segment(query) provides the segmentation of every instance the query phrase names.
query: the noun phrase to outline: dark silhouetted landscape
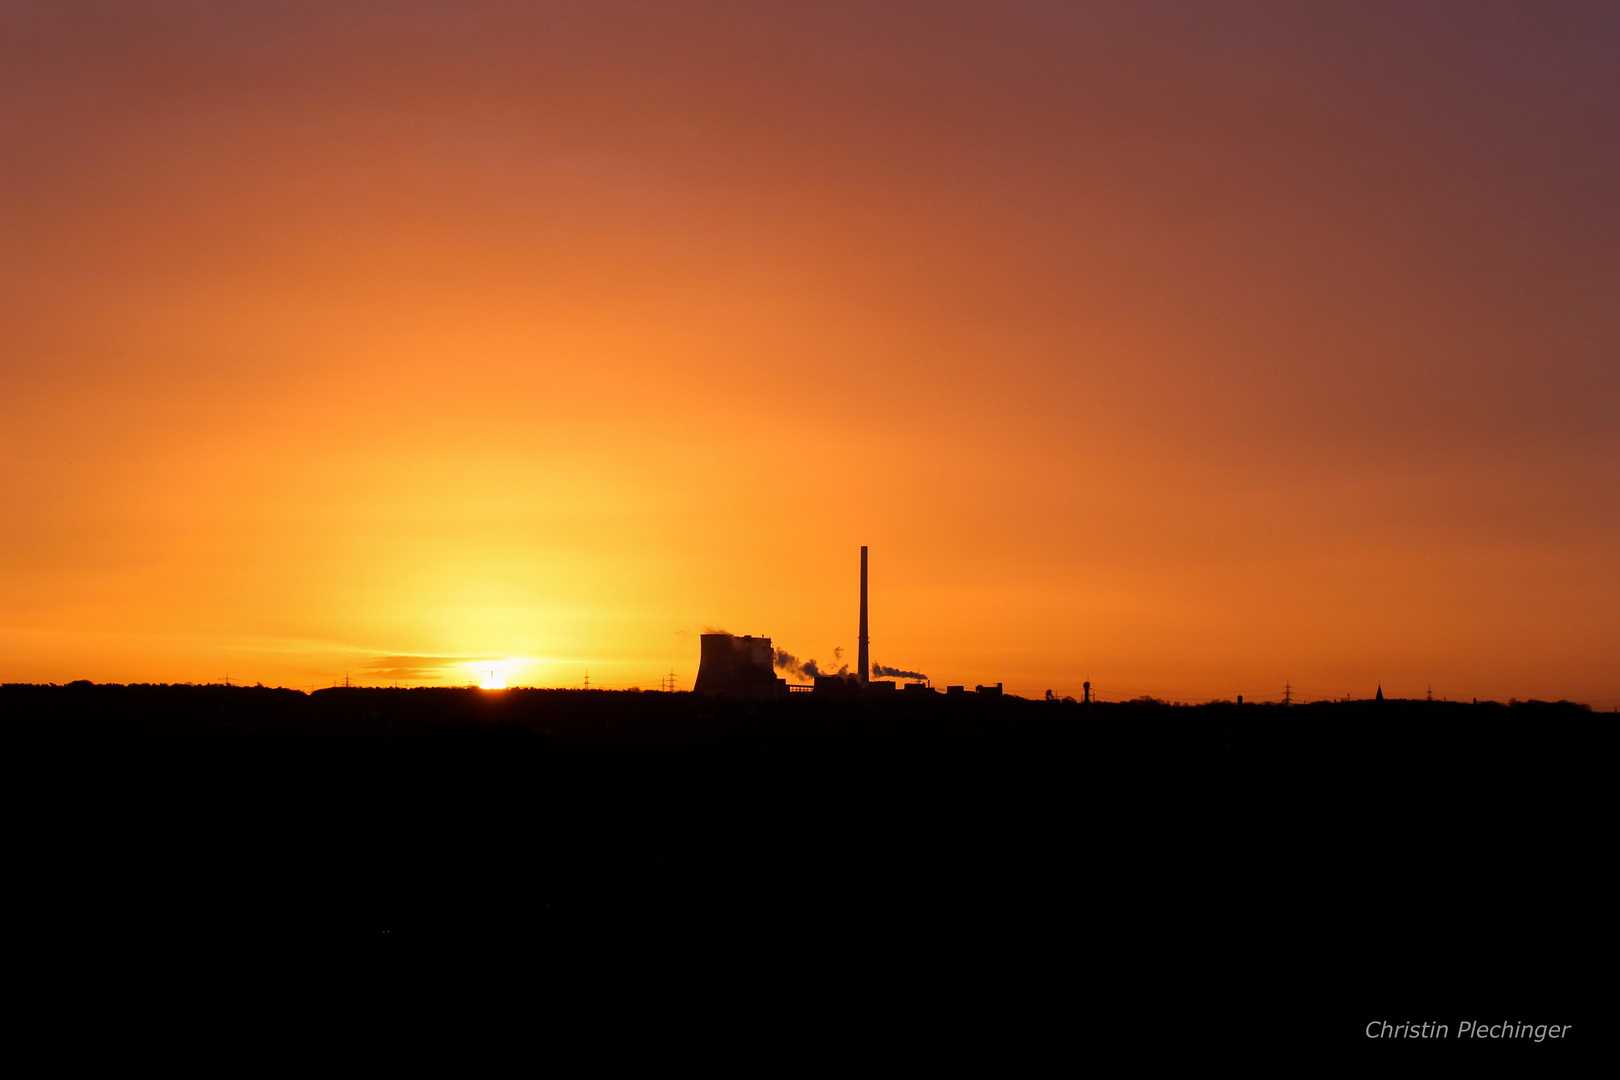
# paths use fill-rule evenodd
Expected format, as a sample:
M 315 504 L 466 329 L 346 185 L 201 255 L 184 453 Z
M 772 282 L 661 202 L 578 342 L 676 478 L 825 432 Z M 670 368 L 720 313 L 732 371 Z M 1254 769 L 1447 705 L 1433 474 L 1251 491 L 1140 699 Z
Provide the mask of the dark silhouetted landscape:
M 834 1028 L 925 1022 L 935 1039 L 996 1040 L 1020 1030 L 1049 1038 L 1171 1040 L 1235 1033 L 1257 1023 L 1365 1049 L 1368 1020 L 1488 1018 L 1607 1026 L 1589 992 L 1613 971 L 1616 717 L 1568 703 L 1355 702 L 1279 705 L 1049 702 L 976 694 L 799 695 L 759 703 L 654 692 L 338 688 L 313 692 L 218 686 L 73 685 L 0 689 L 13 828 L 14 939 L 58 968 L 92 956 L 100 971 L 222 963 L 235 983 L 294 958 L 348 975 L 306 987 L 357 1006 L 417 993 L 551 995 L 622 1010 L 638 994 L 744 1017 L 825 1016 Z M 448 966 L 470 982 L 454 992 L 434 975 Z

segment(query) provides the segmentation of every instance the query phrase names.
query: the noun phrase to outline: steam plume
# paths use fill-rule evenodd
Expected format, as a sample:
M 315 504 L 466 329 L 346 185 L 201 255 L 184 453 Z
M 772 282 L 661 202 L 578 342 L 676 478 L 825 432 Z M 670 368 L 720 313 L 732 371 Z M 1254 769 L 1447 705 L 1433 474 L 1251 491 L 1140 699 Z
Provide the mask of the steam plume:
M 835 673 L 821 669 L 814 658 L 802 661 L 786 651 L 777 649 L 773 661 L 776 669 L 801 679 L 813 680 L 818 677 L 834 674 L 842 675 L 849 674 L 847 665 L 840 666 Z M 842 649 L 835 649 L 835 661 L 841 658 Z
M 872 668 L 873 674 L 880 677 L 911 679 L 927 682 L 929 678 L 922 673 L 913 671 L 904 670 L 875 663 Z

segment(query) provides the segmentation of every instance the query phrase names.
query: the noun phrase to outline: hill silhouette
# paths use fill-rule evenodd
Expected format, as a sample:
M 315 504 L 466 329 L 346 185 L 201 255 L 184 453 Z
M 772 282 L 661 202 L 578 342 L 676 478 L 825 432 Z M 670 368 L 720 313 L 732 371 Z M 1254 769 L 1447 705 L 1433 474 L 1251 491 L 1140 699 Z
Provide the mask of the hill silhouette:
M 1032 701 L 1009 696 L 899 694 L 741 702 L 650 692 L 339 688 L 315 692 L 221 687 L 78 685 L 0 687 L 23 935 L 35 945 L 95 957 L 234 955 L 247 965 L 288 950 L 346 964 L 378 994 L 403 984 L 431 958 L 478 956 L 536 991 L 617 980 L 668 989 L 714 978 L 798 1010 L 836 985 L 843 1010 L 893 1009 L 1059 1030 L 1103 1022 L 1148 1038 L 1233 1035 L 1233 1025 L 1264 1023 L 1363 1050 L 1368 1020 L 1491 1018 L 1600 1025 L 1585 981 L 1612 968 L 1614 888 L 1609 879 L 1617 723 L 1571 703 L 1468 704 L 1393 700 L 1280 706 Z

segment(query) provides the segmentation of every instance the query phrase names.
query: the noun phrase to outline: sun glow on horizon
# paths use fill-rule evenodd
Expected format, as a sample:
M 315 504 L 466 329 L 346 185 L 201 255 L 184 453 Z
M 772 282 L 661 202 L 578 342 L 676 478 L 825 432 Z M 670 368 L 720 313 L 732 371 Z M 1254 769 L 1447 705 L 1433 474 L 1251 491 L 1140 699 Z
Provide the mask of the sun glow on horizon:
M 474 680 L 479 687 L 486 690 L 502 690 L 517 686 L 533 686 L 543 662 L 528 656 L 508 656 L 500 657 L 487 655 L 482 657 L 465 657 L 456 665 L 443 669 L 443 673 L 454 685 L 466 685 L 469 681 L 458 672 L 470 672 L 475 674 Z
M 119 5 L 111 23 L 58 4 L 7 17 L 6 187 L 0 330 L 0 682 L 255 681 L 293 687 L 632 689 L 694 682 L 703 625 L 726 625 L 808 660 L 855 648 L 858 547 L 871 545 L 871 653 L 955 685 L 998 684 L 1021 696 L 1208 698 L 1355 693 L 1620 702 L 1619 428 L 1615 424 L 1617 165 L 1610 17 L 1597 7 L 1530 5 L 1514 18 L 1328 8 L 1289 18 L 1136 5 L 948 4 L 869 18 L 823 5 L 684 6 L 642 19 L 599 5 L 373 5 L 336 21 L 320 6 L 277 5 L 272 34 L 253 4 Z

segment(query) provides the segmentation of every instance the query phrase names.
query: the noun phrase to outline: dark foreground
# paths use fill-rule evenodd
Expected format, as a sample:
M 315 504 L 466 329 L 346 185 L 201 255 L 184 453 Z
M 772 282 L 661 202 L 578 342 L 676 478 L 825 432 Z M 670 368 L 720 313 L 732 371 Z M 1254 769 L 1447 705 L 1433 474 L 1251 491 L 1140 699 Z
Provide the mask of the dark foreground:
M 1396 701 L 1294 706 L 1073 705 L 973 697 L 748 705 L 653 693 L 335 689 L 310 695 L 258 688 L 73 686 L 0 688 L 10 829 L 10 953 L 25 957 L 41 994 L 152 995 L 159 982 L 191 980 L 191 1009 L 302 1009 L 338 1022 L 474 1002 L 550 1038 L 585 1015 L 633 1043 L 656 1020 L 719 1046 L 768 1029 L 786 1054 L 874 1034 L 917 1052 L 1087 1055 L 1136 1048 L 1305 1045 L 1386 1056 L 1408 1054 L 1414 1045 L 1365 1038 L 1368 1021 L 1449 1023 L 1470 1020 L 1573 1024 L 1564 1044 L 1486 1044 L 1494 1054 L 1612 1053 L 1616 717 L 1562 704 L 1476 705 Z

